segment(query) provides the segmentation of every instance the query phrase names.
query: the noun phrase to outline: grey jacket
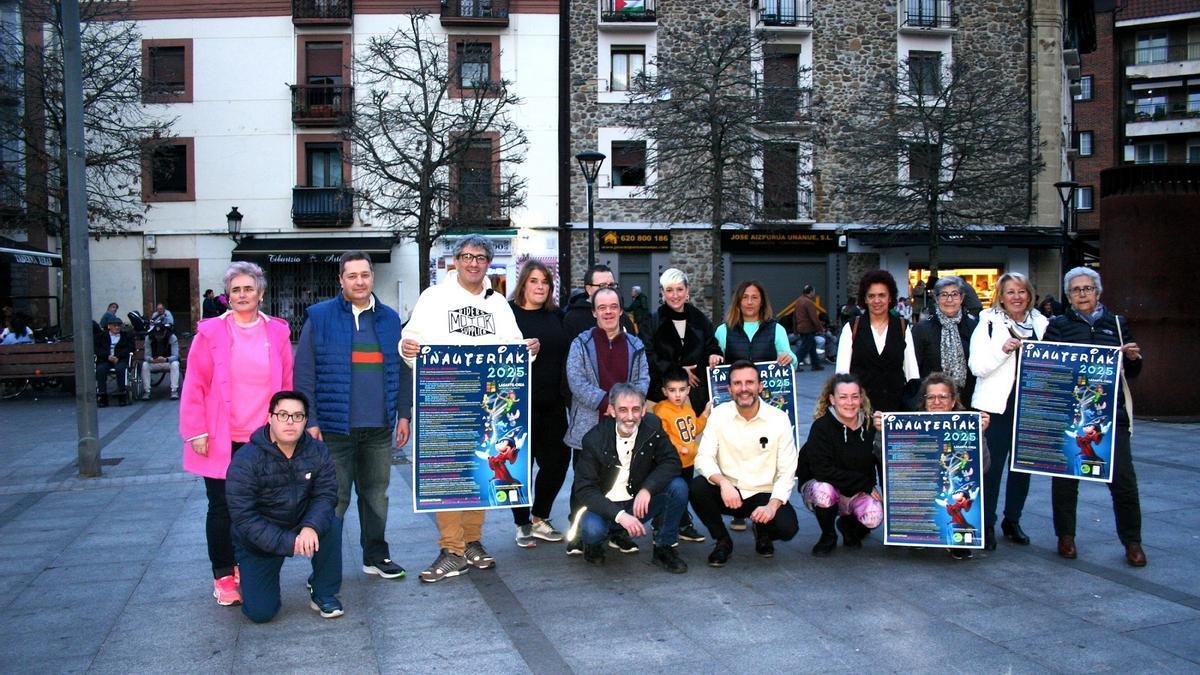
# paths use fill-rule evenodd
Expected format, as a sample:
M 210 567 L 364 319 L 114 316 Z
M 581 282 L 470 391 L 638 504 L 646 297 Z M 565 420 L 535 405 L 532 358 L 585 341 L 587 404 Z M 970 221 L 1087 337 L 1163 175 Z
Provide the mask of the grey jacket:
M 598 408 L 609 392 L 600 387 L 597 355 L 593 331 L 587 330 L 582 332 L 572 341 L 566 362 L 566 380 L 572 394 L 567 432 L 563 443 L 574 449 L 581 449 L 583 436 L 599 422 L 600 414 Z M 625 333 L 629 348 L 628 382 L 645 393 L 649 385 L 649 372 L 645 349 L 640 339 L 629 333 Z

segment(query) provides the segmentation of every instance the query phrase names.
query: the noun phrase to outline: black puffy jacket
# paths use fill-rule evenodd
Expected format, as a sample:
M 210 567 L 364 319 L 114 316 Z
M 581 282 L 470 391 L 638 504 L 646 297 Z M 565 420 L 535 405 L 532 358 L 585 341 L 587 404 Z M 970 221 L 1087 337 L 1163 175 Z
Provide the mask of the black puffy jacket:
M 234 536 L 249 546 L 270 555 L 293 556 L 296 537 L 302 527 L 312 527 L 320 537 L 328 530 L 334 517 L 337 500 L 337 482 L 335 465 L 329 451 L 324 444 L 303 432 L 291 460 L 269 439 L 269 426 L 265 425 L 252 434 L 250 441 L 236 452 L 227 472 L 226 485 L 226 498 L 232 522 Z
M 662 376 L 672 367 L 696 366 L 695 373 L 700 383 L 691 389 L 690 400 L 693 408 L 698 411 L 703 409 L 709 398 L 706 372 L 710 355 L 721 355 L 721 349 L 715 337 L 715 330 L 711 322 L 702 312 L 689 303 L 685 303 L 683 314 L 686 318 L 686 328 L 682 340 L 673 322 L 671 310 L 664 305 L 657 310 L 657 327 L 651 339 L 646 343 L 650 368 L 650 383 L 648 398 L 653 401 L 662 401 Z
M 1051 319 L 1043 337 L 1044 341 L 1097 345 L 1115 347 L 1135 341 L 1125 318 L 1106 310 L 1091 324 L 1072 307 L 1067 307 L 1063 314 Z M 1130 421 L 1125 406 L 1124 396 L 1118 383 L 1117 399 L 1118 403 L 1117 427 L 1127 427 Z M 1139 374 L 1143 364 L 1143 357 L 1135 361 L 1122 359 L 1122 368 L 1126 378 L 1134 378 Z

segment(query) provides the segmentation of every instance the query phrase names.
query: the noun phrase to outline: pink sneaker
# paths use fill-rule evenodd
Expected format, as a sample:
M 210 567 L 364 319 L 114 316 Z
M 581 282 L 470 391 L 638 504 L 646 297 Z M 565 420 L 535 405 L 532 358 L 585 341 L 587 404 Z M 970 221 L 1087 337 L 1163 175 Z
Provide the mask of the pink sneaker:
M 213 595 L 216 599 L 218 604 L 224 606 L 241 605 L 242 599 L 237 584 L 233 575 L 228 575 L 213 581 L 214 588 Z

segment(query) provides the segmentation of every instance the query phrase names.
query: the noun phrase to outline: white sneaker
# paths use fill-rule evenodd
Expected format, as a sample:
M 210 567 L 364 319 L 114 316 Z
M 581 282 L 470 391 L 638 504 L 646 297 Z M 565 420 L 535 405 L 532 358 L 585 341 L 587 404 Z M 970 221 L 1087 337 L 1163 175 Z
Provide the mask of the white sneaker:
M 531 532 L 532 526 L 527 524 L 516 527 L 515 541 L 518 547 L 525 548 L 533 548 L 537 546 L 536 540 Z
M 555 529 L 549 520 L 540 520 L 542 521 L 533 522 L 531 526 L 531 536 L 550 542 L 561 542 L 564 538 L 563 533 Z

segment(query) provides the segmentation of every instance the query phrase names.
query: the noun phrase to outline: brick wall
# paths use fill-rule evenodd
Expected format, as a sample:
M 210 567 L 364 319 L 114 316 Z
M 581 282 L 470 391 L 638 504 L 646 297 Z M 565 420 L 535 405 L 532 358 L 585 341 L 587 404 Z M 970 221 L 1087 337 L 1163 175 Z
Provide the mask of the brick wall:
M 1093 157 L 1076 157 L 1074 165 L 1076 181 L 1082 185 L 1094 187 L 1094 208 L 1091 212 L 1081 211 L 1076 214 L 1078 230 L 1095 231 L 1099 229 L 1099 214 L 1098 210 L 1100 177 L 1100 171 L 1118 163 L 1121 141 L 1117 123 L 1120 99 L 1118 70 L 1119 66 L 1118 47 L 1114 40 L 1114 16 L 1112 12 L 1096 13 L 1097 46 L 1095 52 L 1081 56 L 1081 75 L 1092 77 L 1092 100 L 1074 102 L 1074 118 L 1076 131 L 1093 131 Z

